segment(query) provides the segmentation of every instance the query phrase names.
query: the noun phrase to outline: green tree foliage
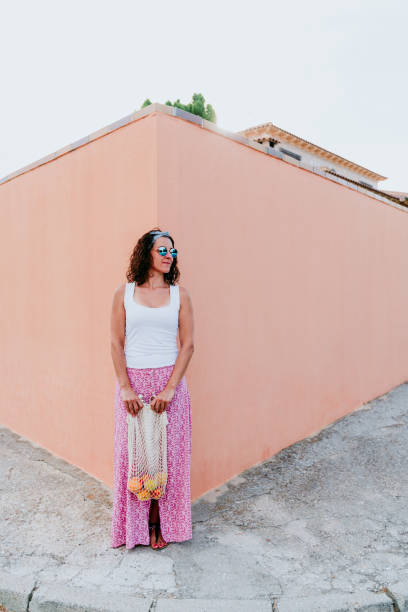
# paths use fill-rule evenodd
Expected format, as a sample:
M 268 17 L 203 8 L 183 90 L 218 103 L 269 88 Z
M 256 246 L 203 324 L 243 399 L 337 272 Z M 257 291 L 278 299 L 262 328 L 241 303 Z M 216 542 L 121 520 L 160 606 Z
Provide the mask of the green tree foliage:
M 205 105 L 205 99 L 203 95 L 198 93 L 194 93 L 192 97 L 192 101 L 190 103 L 186 104 L 181 103 L 179 98 L 173 104 L 169 99 L 164 103 L 169 106 L 177 107 L 186 111 L 197 115 L 209 121 L 216 123 L 216 114 L 214 108 L 209 104 Z M 142 105 L 141 108 L 142 108 L 153 103 L 147 98 Z

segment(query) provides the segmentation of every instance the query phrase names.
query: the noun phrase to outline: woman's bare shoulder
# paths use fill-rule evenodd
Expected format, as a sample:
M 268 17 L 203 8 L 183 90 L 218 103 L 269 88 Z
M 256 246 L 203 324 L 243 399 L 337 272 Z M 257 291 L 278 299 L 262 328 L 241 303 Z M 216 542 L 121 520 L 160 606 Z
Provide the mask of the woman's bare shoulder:
M 189 292 L 186 287 L 182 286 L 179 285 L 180 299 L 180 301 L 184 301 L 187 300 L 191 301 L 191 297 Z
M 126 283 L 122 283 L 122 284 L 118 286 L 114 289 L 113 298 L 114 299 L 123 299 L 126 287 Z

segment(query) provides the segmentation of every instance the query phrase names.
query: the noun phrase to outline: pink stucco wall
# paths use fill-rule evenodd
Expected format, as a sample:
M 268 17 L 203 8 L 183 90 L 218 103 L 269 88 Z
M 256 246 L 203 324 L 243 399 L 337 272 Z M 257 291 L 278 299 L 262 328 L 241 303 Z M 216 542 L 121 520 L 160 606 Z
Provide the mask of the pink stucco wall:
M 138 237 L 156 224 L 172 233 L 180 253 L 181 284 L 187 287 L 192 297 L 195 317 L 195 352 L 186 374 L 192 401 L 193 419 L 192 499 L 252 465 L 316 431 L 408 379 L 408 284 L 408 213 L 176 117 L 155 112 L 58 158 L 0 185 L 1 259 L 3 315 L 0 320 L 2 396 L 0 406 L 0 422 L 80 467 L 112 486 L 113 470 L 113 397 L 115 377 L 110 355 L 110 312 L 113 289 L 124 281 L 129 255 Z

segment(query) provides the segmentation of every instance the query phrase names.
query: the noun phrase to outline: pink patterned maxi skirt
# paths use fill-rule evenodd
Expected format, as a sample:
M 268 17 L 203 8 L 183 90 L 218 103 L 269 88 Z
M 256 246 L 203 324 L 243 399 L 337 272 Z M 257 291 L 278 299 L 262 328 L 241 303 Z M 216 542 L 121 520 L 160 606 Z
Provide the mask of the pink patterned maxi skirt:
M 166 542 L 179 542 L 192 539 L 191 502 L 190 489 L 191 437 L 192 432 L 191 403 L 186 380 L 184 375 L 176 388 L 173 398 L 167 408 L 168 423 L 167 428 L 167 458 L 168 478 L 164 496 L 158 500 L 160 521 L 162 536 Z M 127 490 L 128 450 L 127 412 L 120 395 L 120 387 L 117 381 L 115 393 L 114 460 L 114 475 L 113 506 L 111 536 L 111 547 L 118 547 L 124 544 L 129 549 L 139 544 L 150 545 L 149 528 L 149 516 L 151 500 L 139 501 L 134 493 Z M 126 368 L 132 389 L 138 394 L 142 393 L 145 401 L 149 402 L 152 394 L 156 395 L 164 389 L 172 373 L 174 365 L 152 368 Z

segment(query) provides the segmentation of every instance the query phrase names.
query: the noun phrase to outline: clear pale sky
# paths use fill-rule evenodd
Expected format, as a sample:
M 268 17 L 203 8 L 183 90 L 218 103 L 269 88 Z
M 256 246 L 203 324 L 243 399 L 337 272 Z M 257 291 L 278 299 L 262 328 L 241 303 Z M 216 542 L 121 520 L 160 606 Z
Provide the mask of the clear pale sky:
M 11 0 L 2 3 L 1 17 L 0 178 L 138 109 L 146 98 L 161 103 L 179 98 L 184 103 L 191 101 L 192 93 L 201 93 L 216 110 L 218 126 L 231 131 L 238 131 L 268 121 L 387 177 L 379 186 L 384 189 L 408 192 L 407 160 L 408 40 L 408 2 L 404 0 L 281 1 L 269 0 L 142 1 L 116 0 Z

